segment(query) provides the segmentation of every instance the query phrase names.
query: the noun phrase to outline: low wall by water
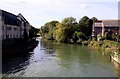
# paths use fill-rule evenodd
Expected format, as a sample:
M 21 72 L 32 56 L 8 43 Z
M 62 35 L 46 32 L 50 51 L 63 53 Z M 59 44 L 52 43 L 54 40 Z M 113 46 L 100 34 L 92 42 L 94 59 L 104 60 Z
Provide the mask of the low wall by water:
M 34 40 L 33 40 L 29 42 L 25 44 L 24 44 L 21 46 L 17 46 L 13 48 L 7 49 L 2 51 L 2 58 L 5 59 L 9 57 L 20 56 L 18 55 L 23 55 L 31 51 L 38 45 L 38 41 Z

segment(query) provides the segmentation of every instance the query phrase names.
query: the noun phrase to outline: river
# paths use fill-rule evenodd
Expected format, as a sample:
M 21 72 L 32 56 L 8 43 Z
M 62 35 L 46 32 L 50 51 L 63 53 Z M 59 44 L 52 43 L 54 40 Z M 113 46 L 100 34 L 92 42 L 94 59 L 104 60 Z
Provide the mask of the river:
M 120 77 L 120 67 L 111 62 L 110 57 L 106 56 L 103 56 L 99 51 L 95 50 L 92 49 L 86 46 L 82 46 L 75 44 L 69 44 L 59 43 L 52 41 L 44 41 L 39 38 L 35 39 L 39 41 L 39 42 L 38 46 L 26 55 L 13 58 L 9 58 L 8 60 L 4 61 L 2 65 L 3 67 L 3 76 L 16 77 Z

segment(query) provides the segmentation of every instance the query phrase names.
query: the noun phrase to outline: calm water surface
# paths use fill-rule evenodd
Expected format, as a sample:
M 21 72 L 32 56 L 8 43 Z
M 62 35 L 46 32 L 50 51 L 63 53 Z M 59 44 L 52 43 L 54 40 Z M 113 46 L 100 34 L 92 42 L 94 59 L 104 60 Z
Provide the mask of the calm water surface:
M 112 63 L 111 62 L 110 58 L 106 56 L 102 56 L 100 52 L 91 49 L 87 47 L 73 44 L 63 44 L 51 41 L 44 41 L 39 38 L 38 37 L 39 42 L 38 46 L 31 52 L 30 52 L 26 55 L 14 58 L 10 58 L 10 59 L 3 62 L 3 75 L 5 76 L 30 77 L 117 77 L 119 76 L 120 78 L 120 67 L 119 67 Z

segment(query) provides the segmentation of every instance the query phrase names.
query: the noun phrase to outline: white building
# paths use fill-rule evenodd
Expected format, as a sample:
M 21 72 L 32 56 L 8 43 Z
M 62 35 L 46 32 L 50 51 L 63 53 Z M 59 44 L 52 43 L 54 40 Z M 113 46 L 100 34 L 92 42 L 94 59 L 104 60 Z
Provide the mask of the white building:
M 2 31 L 2 33 L 0 33 L 0 36 L 2 40 L 7 39 L 20 38 L 24 38 L 24 35 L 26 32 L 29 37 L 29 24 L 27 20 L 22 16 L 23 15 L 19 13 L 18 15 L 15 15 L 11 13 L 7 12 L 3 10 L 0 11 L 1 12 L 0 19 L 0 31 Z
M 2 15 L 1 17 L 2 13 L 0 10 L 0 41 L 2 38 Z

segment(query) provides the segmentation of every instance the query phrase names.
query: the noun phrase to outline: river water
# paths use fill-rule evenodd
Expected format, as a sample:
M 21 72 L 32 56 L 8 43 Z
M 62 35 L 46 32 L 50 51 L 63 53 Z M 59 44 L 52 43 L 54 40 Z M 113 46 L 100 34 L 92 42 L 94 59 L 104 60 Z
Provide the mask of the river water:
M 120 67 L 111 62 L 110 57 L 106 56 L 104 56 L 98 51 L 97 51 L 85 46 L 82 46 L 74 44 L 63 44 L 52 41 L 44 41 L 40 39 L 42 38 L 37 38 L 37 39 L 39 42 L 38 46 L 26 55 L 13 58 L 9 58 L 9 59 L 3 62 L 3 76 L 18 77 L 120 77 Z

